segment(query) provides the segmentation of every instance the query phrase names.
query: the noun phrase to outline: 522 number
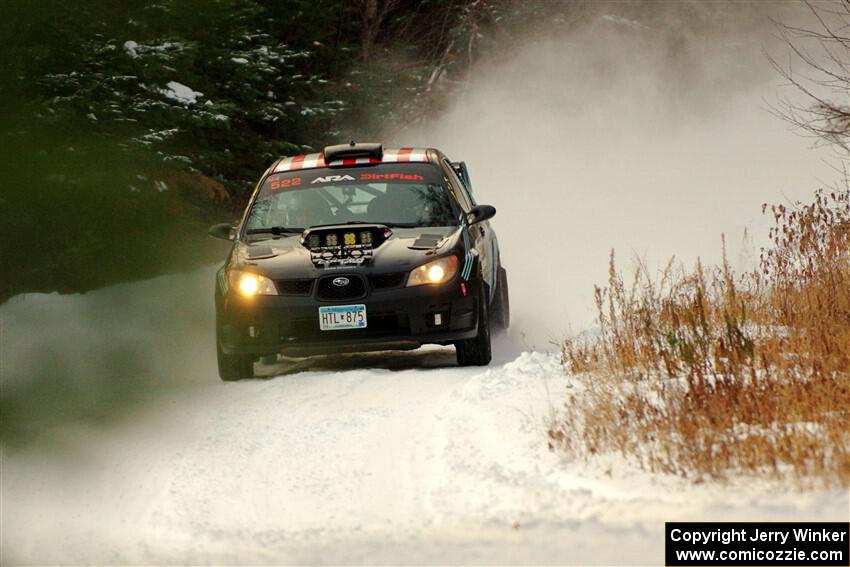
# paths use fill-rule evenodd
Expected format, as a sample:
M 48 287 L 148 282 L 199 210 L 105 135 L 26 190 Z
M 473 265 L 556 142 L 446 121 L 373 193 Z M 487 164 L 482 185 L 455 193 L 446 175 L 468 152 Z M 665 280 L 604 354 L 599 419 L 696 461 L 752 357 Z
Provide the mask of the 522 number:
M 296 187 L 302 184 L 302 179 L 299 177 L 285 179 L 271 180 L 269 187 L 271 191 L 276 191 L 289 188 Z

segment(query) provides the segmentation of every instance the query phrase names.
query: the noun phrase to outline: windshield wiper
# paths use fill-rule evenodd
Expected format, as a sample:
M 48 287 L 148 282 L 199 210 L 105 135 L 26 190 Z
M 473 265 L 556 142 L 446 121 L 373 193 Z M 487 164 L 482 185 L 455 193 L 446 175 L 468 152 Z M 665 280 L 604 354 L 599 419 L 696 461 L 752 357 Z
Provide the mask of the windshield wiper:
M 372 221 L 350 220 L 350 221 L 331 223 L 327 224 L 313 225 L 308 228 L 318 228 L 330 226 L 357 225 L 380 225 L 392 228 L 415 228 L 421 226 L 415 223 L 398 223 L 388 222 Z
M 302 228 L 295 228 L 275 226 L 276 227 L 269 227 L 249 229 L 245 232 L 248 234 L 255 234 L 270 233 L 274 235 L 287 234 L 300 234 L 305 230 Z
M 416 223 L 402 223 L 384 222 L 382 223 L 376 223 L 392 228 L 416 228 L 423 226 Z
M 328 223 L 312 225 L 308 228 L 312 229 L 315 228 L 319 228 L 331 226 L 353 225 L 362 224 L 377 224 L 369 221 L 349 220 L 351 221 L 340 222 Z

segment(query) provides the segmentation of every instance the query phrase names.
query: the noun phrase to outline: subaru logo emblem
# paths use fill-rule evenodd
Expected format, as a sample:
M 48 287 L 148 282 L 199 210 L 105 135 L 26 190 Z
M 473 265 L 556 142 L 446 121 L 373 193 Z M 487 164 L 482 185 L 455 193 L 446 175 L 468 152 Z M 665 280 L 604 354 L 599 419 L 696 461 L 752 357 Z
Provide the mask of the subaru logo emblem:
M 336 286 L 341 287 L 347 286 L 350 282 L 349 278 L 343 277 L 339 277 L 334 279 L 333 279 L 332 283 Z

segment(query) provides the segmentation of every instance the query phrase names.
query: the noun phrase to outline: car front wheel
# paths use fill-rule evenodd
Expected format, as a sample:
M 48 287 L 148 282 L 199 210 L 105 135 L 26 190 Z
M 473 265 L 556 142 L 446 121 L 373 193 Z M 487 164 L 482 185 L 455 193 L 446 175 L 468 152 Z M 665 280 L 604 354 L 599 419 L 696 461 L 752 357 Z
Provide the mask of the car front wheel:
M 219 376 L 224 381 L 236 381 L 254 377 L 254 357 L 250 355 L 243 355 L 227 354 L 222 351 L 220 346 L 217 344 L 217 356 Z
M 475 337 L 456 342 L 456 351 L 457 361 L 459 366 L 487 366 L 492 359 L 490 329 L 490 321 L 488 303 L 487 298 L 489 294 L 485 286 L 481 291 L 481 296 L 478 301 L 479 314 L 478 315 L 478 331 Z

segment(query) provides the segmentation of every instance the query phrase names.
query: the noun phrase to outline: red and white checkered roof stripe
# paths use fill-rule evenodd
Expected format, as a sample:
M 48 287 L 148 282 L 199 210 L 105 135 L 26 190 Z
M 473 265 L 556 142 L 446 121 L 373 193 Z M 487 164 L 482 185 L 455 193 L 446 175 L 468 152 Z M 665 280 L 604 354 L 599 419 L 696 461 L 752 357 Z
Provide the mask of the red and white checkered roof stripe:
M 382 159 L 378 160 L 374 158 L 351 158 L 335 161 L 330 164 L 335 166 L 342 165 L 356 165 L 368 163 L 427 162 L 427 148 L 408 148 L 388 149 L 384 150 Z M 327 167 L 323 153 L 313 153 L 285 158 L 278 162 L 274 169 L 274 173 L 279 172 L 306 169 Z

